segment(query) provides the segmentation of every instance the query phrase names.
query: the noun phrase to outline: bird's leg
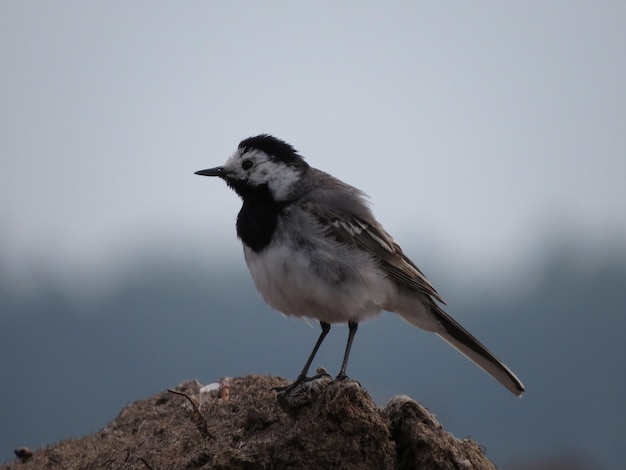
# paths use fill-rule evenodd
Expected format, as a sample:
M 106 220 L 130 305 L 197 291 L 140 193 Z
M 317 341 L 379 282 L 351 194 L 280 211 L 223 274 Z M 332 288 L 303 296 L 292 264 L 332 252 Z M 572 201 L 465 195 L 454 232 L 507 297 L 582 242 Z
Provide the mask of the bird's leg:
M 330 330 L 330 324 L 325 322 L 320 322 L 320 324 L 322 331 L 303 369 L 296 380 L 296 383 L 299 383 L 305 380 L 307 374 L 312 362 L 318 351 L 318 350 L 324 339 Z
M 324 339 L 330 330 L 331 325 L 326 322 L 320 321 L 320 325 L 322 329 L 322 331 L 306 363 L 301 372 L 297 378 L 291 385 L 284 387 L 275 387 L 273 390 L 281 392 L 286 393 L 290 391 L 298 385 L 303 382 L 307 379 L 307 374 L 312 362 L 317 354 L 318 350 Z
M 340 371 L 335 380 L 343 380 L 347 378 L 346 371 L 347 365 L 352 344 L 355 335 L 358 328 L 358 323 L 354 322 L 349 322 L 349 334 L 347 342 L 344 356 L 342 364 Z

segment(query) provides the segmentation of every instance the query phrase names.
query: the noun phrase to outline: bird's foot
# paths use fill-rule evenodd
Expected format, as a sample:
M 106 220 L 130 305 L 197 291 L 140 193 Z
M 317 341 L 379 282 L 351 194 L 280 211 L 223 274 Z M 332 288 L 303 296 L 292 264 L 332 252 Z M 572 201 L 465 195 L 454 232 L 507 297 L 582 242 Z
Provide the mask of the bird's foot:
M 299 376 L 294 382 L 287 386 L 277 387 L 273 387 L 272 391 L 278 392 L 279 397 L 284 397 L 289 395 L 292 391 L 296 389 L 300 386 L 307 383 L 320 379 L 324 377 L 331 377 L 329 373 L 322 367 L 321 367 L 316 370 L 316 375 L 311 377 L 303 376 Z
M 272 389 L 270 389 L 280 395 L 284 396 L 287 395 L 300 385 L 309 379 L 308 377 L 305 377 L 301 379 L 299 378 L 297 379 L 289 385 L 288 386 L 272 387 Z
M 351 379 L 345 374 L 339 374 L 329 383 L 332 384 L 341 382 L 350 381 L 356 383 L 358 386 L 362 388 L 360 382 Z

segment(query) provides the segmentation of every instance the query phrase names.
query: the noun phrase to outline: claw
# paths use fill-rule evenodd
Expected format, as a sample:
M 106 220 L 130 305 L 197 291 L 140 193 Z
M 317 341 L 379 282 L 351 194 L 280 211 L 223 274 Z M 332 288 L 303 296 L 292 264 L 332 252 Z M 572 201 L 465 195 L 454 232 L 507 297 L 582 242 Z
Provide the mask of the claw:
M 273 387 L 272 390 L 276 392 L 282 396 L 286 396 L 296 388 L 303 383 L 313 380 L 315 378 L 311 378 L 304 376 L 299 376 L 294 382 L 289 385 L 281 387 Z
M 356 384 L 360 387 L 362 388 L 362 385 L 357 381 L 350 379 L 347 375 L 343 374 L 339 374 L 329 383 L 332 384 L 340 382 L 349 381 L 350 381 Z
M 317 374 L 311 377 L 299 377 L 291 384 L 287 386 L 277 387 L 273 387 L 271 390 L 277 393 L 280 397 L 287 397 L 290 393 L 301 385 L 307 383 L 320 379 L 324 377 L 331 377 L 325 369 L 320 367 L 316 370 Z

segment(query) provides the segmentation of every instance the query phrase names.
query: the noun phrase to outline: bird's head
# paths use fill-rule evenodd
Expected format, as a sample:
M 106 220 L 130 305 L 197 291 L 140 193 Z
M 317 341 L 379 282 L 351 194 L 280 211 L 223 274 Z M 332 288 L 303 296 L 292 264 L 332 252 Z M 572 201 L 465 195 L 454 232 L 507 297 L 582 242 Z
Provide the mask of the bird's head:
M 291 145 L 270 135 L 264 134 L 250 137 L 242 141 L 232 156 L 221 166 L 196 172 L 195 174 L 206 176 L 216 176 L 221 178 L 243 198 L 256 194 L 262 191 L 267 193 L 274 201 L 279 202 L 288 200 L 309 166 Z

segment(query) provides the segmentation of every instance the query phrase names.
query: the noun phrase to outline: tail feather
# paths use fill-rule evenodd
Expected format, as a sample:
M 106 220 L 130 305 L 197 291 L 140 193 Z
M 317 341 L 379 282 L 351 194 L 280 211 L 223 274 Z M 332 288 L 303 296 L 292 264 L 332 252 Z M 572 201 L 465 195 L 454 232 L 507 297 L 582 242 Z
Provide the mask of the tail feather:
M 445 312 L 435 305 L 433 309 L 443 329 L 435 331 L 439 336 L 494 378 L 515 395 L 521 396 L 525 389 L 521 382 L 512 371 L 499 360 L 482 344 L 475 338 L 457 322 Z

